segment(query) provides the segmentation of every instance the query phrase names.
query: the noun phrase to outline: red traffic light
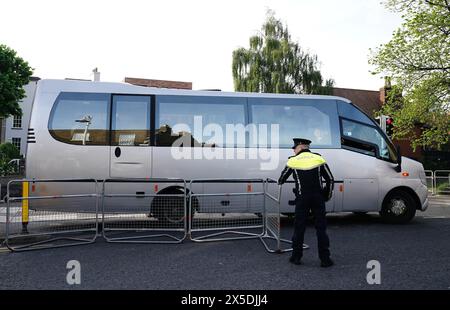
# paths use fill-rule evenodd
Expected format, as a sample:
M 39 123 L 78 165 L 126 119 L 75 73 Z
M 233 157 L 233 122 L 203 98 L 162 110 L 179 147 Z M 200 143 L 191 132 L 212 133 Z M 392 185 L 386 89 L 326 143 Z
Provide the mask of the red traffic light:
M 393 123 L 393 119 L 392 118 L 388 118 L 386 121 L 387 126 L 388 125 L 392 125 Z

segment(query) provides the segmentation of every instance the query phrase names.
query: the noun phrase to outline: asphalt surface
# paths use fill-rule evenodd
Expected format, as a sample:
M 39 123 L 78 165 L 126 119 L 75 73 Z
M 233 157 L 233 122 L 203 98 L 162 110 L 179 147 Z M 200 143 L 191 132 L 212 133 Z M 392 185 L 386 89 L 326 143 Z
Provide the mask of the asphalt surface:
M 99 238 L 95 244 L 81 246 L 16 253 L 0 250 L 0 289 L 276 289 L 433 289 L 450 290 L 450 198 L 434 198 L 427 213 L 418 212 L 416 218 L 408 225 L 391 225 L 383 224 L 377 214 L 358 216 L 351 214 L 328 215 L 332 256 L 337 264 L 331 268 L 325 269 L 319 267 L 314 227 L 310 222 L 304 241 L 312 247 L 304 254 L 303 265 L 295 266 L 288 262 L 289 254 L 268 254 L 259 240 L 247 240 L 205 243 L 200 244 L 187 241 L 179 245 L 150 244 L 109 244 Z M 81 267 L 81 285 L 67 285 L 66 278 L 68 271 L 66 265 L 69 260 L 79 260 Z M 368 272 L 367 263 L 372 260 L 378 260 L 381 265 L 381 285 L 368 285 L 366 278 Z M 283 218 L 281 232 L 289 239 L 293 229 L 293 221 Z

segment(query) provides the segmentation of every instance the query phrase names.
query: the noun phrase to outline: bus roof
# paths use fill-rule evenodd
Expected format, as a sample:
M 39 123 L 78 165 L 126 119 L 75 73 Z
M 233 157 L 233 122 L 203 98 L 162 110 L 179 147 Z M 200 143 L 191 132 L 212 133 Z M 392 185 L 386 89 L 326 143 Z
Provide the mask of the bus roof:
M 258 98 L 273 98 L 296 99 L 314 99 L 337 100 L 345 101 L 350 103 L 351 101 L 345 98 L 335 96 L 317 95 L 280 94 L 264 93 L 234 92 L 210 91 L 181 90 L 177 89 L 156 88 L 150 87 L 138 86 L 127 83 L 113 82 L 99 82 L 76 80 L 43 79 L 43 80 L 38 81 L 39 91 L 45 93 L 74 92 L 91 92 L 102 93 L 125 94 L 137 94 L 172 95 L 195 96 L 239 97 Z

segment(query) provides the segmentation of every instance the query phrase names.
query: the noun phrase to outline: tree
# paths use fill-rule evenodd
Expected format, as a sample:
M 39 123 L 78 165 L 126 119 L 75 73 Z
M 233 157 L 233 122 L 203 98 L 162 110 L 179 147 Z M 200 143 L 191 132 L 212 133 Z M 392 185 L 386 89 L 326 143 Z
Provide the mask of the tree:
M 23 86 L 27 84 L 32 73 L 32 68 L 29 67 L 28 63 L 21 58 L 17 56 L 15 51 L 4 45 L 0 44 L 0 117 L 7 117 L 11 115 L 22 115 L 22 112 L 18 102 L 25 97 L 25 93 Z
M 243 48 L 239 48 L 233 52 L 232 72 L 236 91 L 276 93 L 319 94 L 330 94 L 334 81 L 330 79 L 325 81 L 325 85 L 323 85 L 323 79 L 318 67 L 318 59 L 316 55 L 312 55 L 304 51 L 297 42 L 292 41 L 288 28 L 284 26 L 281 21 L 275 18 L 273 11 L 269 10 L 265 21 L 259 34 L 251 37 L 249 41 L 250 45 L 249 49 Z
M 5 144 L 0 144 L 0 176 L 3 176 L 17 172 L 16 170 L 16 166 L 12 164 L 8 163 L 13 159 L 21 158 L 20 157 L 20 152 L 18 148 L 11 143 L 3 143 Z
M 395 31 L 391 40 L 373 51 L 369 62 L 376 67 L 374 74 L 383 74 L 392 78 L 395 85 L 388 92 L 387 101 L 382 110 L 383 114 L 390 115 L 394 120 L 394 138 L 408 138 L 411 142 L 413 147 L 424 146 L 439 148 L 449 142 L 450 122 L 450 2 L 446 0 L 387 0 L 386 5 L 390 10 L 403 13 L 404 21 L 400 28 Z M 422 132 L 418 135 L 415 129 L 418 125 Z
M 7 143 L 0 144 L 0 158 L 4 158 L 8 160 L 20 158 L 20 152 L 18 148 L 14 145 L 11 143 L 7 142 Z

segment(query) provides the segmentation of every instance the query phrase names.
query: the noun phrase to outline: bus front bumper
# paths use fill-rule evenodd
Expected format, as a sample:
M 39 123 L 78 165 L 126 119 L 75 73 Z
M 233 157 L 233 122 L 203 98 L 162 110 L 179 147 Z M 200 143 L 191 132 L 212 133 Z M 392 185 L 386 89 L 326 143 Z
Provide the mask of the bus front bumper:
M 423 212 L 427 210 L 429 205 L 429 200 L 427 197 L 423 203 L 422 202 L 421 211 Z
M 428 192 L 428 188 L 425 185 L 421 184 L 416 188 L 416 190 L 415 191 L 418 196 L 419 199 L 421 204 L 420 207 L 420 209 L 422 212 L 427 210 L 429 206 Z

